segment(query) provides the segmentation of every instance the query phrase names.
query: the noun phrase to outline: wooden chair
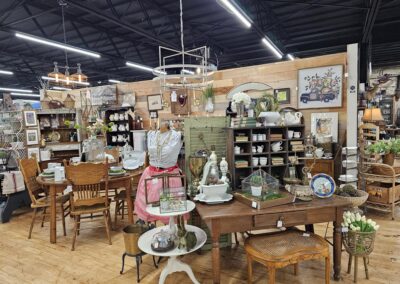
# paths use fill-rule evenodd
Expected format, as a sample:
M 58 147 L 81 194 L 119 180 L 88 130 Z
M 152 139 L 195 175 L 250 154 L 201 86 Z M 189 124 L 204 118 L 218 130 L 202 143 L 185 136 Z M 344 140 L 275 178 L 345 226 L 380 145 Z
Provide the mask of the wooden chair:
M 270 234 L 257 235 L 250 237 L 245 240 L 245 248 L 247 256 L 248 266 L 248 283 L 252 283 L 252 262 L 255 261 L 261 263 L 267 268 L 269 276 L 268 284 L 274 284 L 276 269 L 284 267 L 289 265 L 294 264 L 294 274 L 297 275 L 298 263 L 303 260 L 307 260 L 325 258 L 325 283 L 328 284 L 330 281 L 330 266 L 329 245 L 323 238 L 311 233 L 309 237 L 303 235 L 304 232 L 297 230 L 287 230 L 289 231 Z
M 40 171 L 36 158 L 31 158 L 27 159 L 19 159 L 19 165 L 20 169 L 24 178 L 24 181 L 30 197 L 31 201 L 31 206 L 34 210 L 28 236 L 30 240 L 32 232 L 38 209 L 41 208 L 43 209 L 43 215 L 41 225 L 43 227 L 46 216 L 51 215 L 46 213 L 46 209 L 50 207 L 50 201 L 47 195 L 42 187 L 38 183 L 36 180 L 37 176 Z M 64 237 L 66 235 L 65 217 L 69 215 L 69 211 L 70 205 L 64 206 L 69 200 L 69 194 L 56 197 L 56 201 L 59 206 L 61 210 L 62 215 L 62 222 Z
M 72 245 L 72 250 L 75 249 L 76 238 L 80 231 L 81 215 L 90 215 L 90 217 L 97 217 L 102 215 L 92 215 L 98 213 L 102 213 L 105 223 L 106 231 L 109 243 L 111 246 L 110 225 L 111 221 L 110 216 L 110 208 L 108 194 L 108 162 L 104 163 L 81 163 L 77 165 L 70 165 L 65 168 L 67 179 L 72 183 L 72 189 L 70 201 L 71 203 L 71 214 L 74 218 L 74 233 Z M 101 189 L 105 189 L 105 196 L 100 193 Z

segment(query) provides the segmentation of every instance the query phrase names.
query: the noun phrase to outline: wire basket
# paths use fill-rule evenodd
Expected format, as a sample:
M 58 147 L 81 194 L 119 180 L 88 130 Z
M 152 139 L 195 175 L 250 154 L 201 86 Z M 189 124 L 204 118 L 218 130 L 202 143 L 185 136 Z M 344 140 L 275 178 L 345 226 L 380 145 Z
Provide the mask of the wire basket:
M 348 231 L 350 232 L 343 233 L 343 241 L 346 251 L 350 254 L 354 256 L 360 256 L 364 257 L 369 255 L 373 250 L 376 231 L 370 232 L 362 232 Z

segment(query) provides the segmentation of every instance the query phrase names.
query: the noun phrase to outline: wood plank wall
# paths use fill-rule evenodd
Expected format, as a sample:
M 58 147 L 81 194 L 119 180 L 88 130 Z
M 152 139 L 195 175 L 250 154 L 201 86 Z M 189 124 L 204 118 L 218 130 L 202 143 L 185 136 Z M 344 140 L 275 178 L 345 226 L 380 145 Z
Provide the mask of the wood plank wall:
M 215 100 L 216 108 L 214 113 L 210 114 L 205 113 L 202 106 L 198 108 L 192 108 L 191 116 L 224 116 L 228 103 L 225 95 L 233 88 L 241 84 L 249 82 L 260 82 L 268 84 L 273 88 L 290 88 L 291 92 L 291 103 L 288 105 L 282 105 L 281 107 L 291 106 L 297 108 L 297 78 L 299 69 L 342 64 L 344 67 L 344 72 L 347 72 L 346 61 L 346 53 L 339 53 L 337 54 L 327 55 L 290 61 L 286 61 L 274 63 L 218 71 L 214 76 Z M 135 91 L 137 104 L 135 108 L 139 115 L 144 116 L 145 127 L 149 127 L 149 114 L 147 108 L 147 95 L 159 94 L 160 90 L 158 81 L 148 80 L 129 83 L 117 84 L 117 91 Z M 343 76 L 343 96 L 342 107 L 338 108 L 313 109 L 301 110 L 304 115 L 306 127 L 306 132 L 310 131 L 310 121 L 311 113 L 316 112 L 339 112 L 339 141 L 344 140 L 347 117 L 346 116 L 346 81 Z M 61 93 L 50 93 L 53 98 L 65 99 L 67 92 L 75 97 L 76 107 L 80 107 L 80 89 Z M 160 119 L 172 119 L 177 117 L 171 113 L 170 108 L 158 112 Z M 200 97 L 200 93 L 195 94 Z M 194 94 L 188 94 L 192 97 Z

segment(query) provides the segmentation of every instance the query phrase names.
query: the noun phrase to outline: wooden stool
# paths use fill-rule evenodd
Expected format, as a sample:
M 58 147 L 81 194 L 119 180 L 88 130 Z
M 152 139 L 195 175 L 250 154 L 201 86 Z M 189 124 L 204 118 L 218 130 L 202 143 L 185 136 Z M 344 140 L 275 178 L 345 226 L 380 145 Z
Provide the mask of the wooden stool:
M 294 265 L 294 273 L 297 274 L 297 263 L 303 260 L 307 260 L 325 258 L 325 282 L 326 284 L 330 283 L 330 266 L 329 245 L 324 239 L 314 234 L 310 234 L 309 238 L 303 235 L 304 232 L 296 230 L 288 230 L 287 232 L 260 235 L 249 237 L 245 242 L 245 248 L 247 256 L 248 266 L 248 283 L 252 283 L 252 262 L 255 261 L 260 263 L 267 267 L 269 278 L 268 284 L 275 284 L 275 273 L 277 268 L 282 268 L 292 264 Z

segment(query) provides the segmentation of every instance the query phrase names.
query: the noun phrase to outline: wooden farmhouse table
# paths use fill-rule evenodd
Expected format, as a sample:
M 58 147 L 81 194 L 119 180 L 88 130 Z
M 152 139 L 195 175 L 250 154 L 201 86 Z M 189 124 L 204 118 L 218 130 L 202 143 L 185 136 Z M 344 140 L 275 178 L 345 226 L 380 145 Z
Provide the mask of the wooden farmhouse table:
M 37 182 L 45 187 L 49 188 L 50 206 L 50 243 L 56 243 L 56 236 L 57 232 L 56 223 L 56 197 L 57 193 L 62 193 L 65 189 L 70 183 L 66 180 L 56 182 L 53 180 L 44 179 L 40 176 L 37 177 Z M 133 205 L 131 200 L 132 186 L 131 179 L 136 176 L 140 172 L 133 172 L 128 173 L 123 176 L 109 176 L 108 183 L 108 188 L 111 189 L 121 188 L 125 188 L 126 192 L 126 199 L 128 210 L 128 219 L 129 223 L 133 223 Z
M 221 234 L 254 230 L 276 228 L 278 220 L 282 221 L 284 227 L 303 225 L 307 225 L 326 222 L 333 222 L 334 227 L 333 250 L 333 257 L 334 279 L 340 280 L 342 239 L 341 230 L 341 225 L 344 208 L 351 205 L 348 201 L 334 197 L 325 199 L 314 198 L 311 202 L 297 202 L 290 204 L 278 206 L 260 210 L 254 209 L 236 200 L 224 204 L 214 205 L 208 205 L 201 203 L 197 203 L 196 209 L 202 219 L 207 225 L 211 232 L 212 242 L 212 259 L 213 283 L 220 283 L 220 259 L 219 238 Z

